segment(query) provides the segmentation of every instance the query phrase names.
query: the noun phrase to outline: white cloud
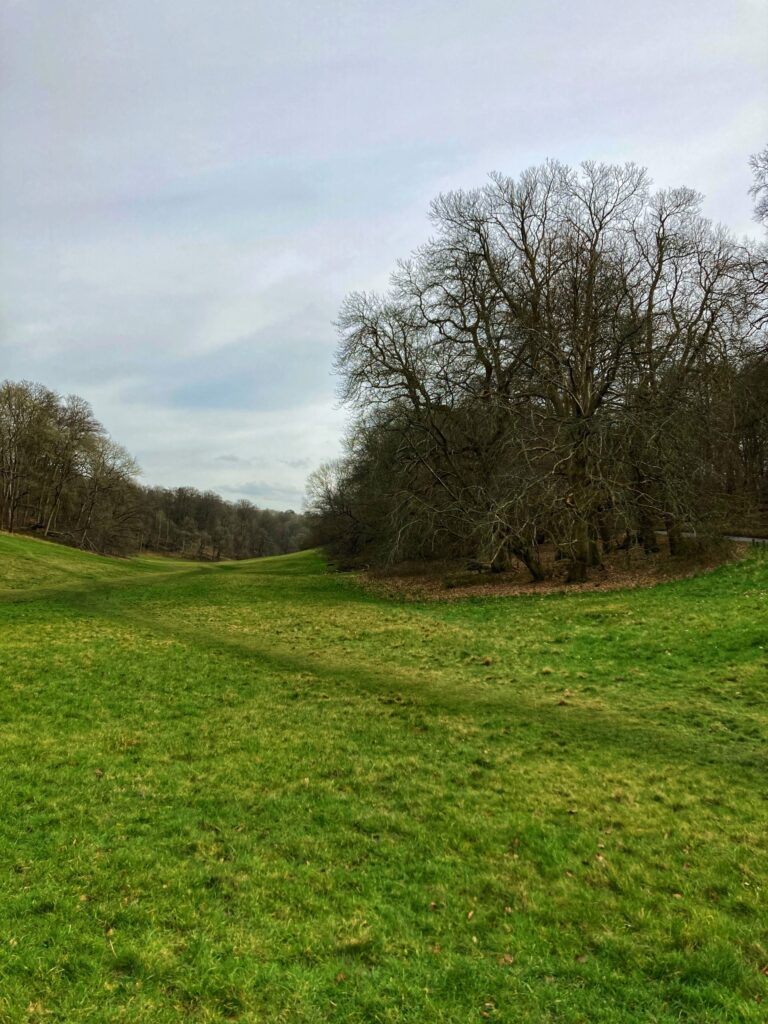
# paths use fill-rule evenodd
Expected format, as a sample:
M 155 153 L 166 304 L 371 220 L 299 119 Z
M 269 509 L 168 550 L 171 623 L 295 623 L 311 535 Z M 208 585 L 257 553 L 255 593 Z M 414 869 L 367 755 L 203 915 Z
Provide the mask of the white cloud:
M 279 5 L 243 0 L 100 0 L 29 0 L 0 7 L 0 137 L 0 375 L 31 378 L 87 398 L 115 437 L 138 456 L 150 483 L 189 484 L 295 505 L 308 468 L 338 451 L 343 417 L 334 402 L 332 321 L 345 291 L 385 287 L 394 262 L 428 236 L 427 203 L 440 189 L 478 185 L 493 168 L 513 174 L 545 158 L 632 160 L 647 165 L 658 185 L 687 184 L 707 194 L 706 212 L 741 232 L 751 230 L 747 157 L 766 143 L 768 6 L 758 1 L 622 4 L 601 0 L 568 5 L 552 0 L 486 0 L 448 5 L 438 0 L 289 1 Z

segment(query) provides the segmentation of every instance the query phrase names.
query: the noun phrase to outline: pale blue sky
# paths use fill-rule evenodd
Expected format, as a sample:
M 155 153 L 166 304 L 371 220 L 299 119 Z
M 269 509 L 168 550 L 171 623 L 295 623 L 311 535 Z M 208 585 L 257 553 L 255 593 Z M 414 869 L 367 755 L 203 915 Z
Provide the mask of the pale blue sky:
M 478 0 L 474 2 L 264 2 L 247 0 L 0 0 L 0 377 L 29 378 L 87 398 L 112 434 L 139 459 L 148 483 L 190 484 L 275 507 L 299 507 L 307 471 L 337 452 L 344 414 L 336 408 L 331 363 L 336 340 L 331 322 L 346 291 L 384 287 L 395 260 L 427 238 L 427 202 L 441 189 L 480 184 L 491 169 L 513 174 L 550 156 L 572 163 L 587 158 L 642 162 L 659 186 L 686 184 L 706 194 L 705 212 L 742 233 L 755 230 L 750 220 L 748 157 L 768 142 L 768 4 L 762 0 L 620 3 L 615 0 Z

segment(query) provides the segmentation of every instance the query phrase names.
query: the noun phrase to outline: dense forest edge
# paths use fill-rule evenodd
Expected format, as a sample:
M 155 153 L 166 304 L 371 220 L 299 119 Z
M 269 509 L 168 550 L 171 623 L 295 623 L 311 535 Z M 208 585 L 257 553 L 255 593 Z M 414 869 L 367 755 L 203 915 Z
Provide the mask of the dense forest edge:
M 139 483 L 137 462 L 106 431 L 80 396 L 62 397 L 40 383 L 4 381 L 0 386 L 0 529 L 29 532 L 93 552 L 123 555 L 148 552 L 209 561 L 263 557 L 321 545 L 338 567 L 455 564 L 496 573 L 518 568 L 537 583 L 556 575 L 579 584 L 621 551 L 698 557 L 729 533 L 768 537 L 768 242 L 737 237 L 702 215 L 702 196 L 687 187 L 652 192 L 647 172 L 636 165 L 582 164 L 576 169 L 551 161 L 511 178 L 496 173 L 483 188 L 439 195 L 430 206 L 434 235 L 396 268 L 387 294 L 352 293 L 337 317 L 340 396 L 352 413 L 342 458 L 316 469 L 308 481 L 305 513 L 271 511 L 189 487 L 148 487 Z M 768 228 L 768 148 L 753 158 L 755 221 Z
M 672 558 L 700 552 L 729 532 L 765 535 L 768 525 L 768 245 L 741 238 L 702 215 L 702 196 L 687 187 L 652 192 L 647 172 L 638 166 L 585 163 L 576 168 L 549 162 L 526 170 L 518 179 L 494 174 L 483 188 L 439 195 L 430 208 L 434 235 L 396 268 L 387 294 L 351 293 L 338 316 L 341 396 L 353 413 L 344 457 L 315 471 L 307 488 L 316 537 L 342 565 L 374 567 L 459 560 L 500 572 L 516 566 L 538 582 L 564 570 L 567 581 L 580 584 L 618 550 L 635 549 L 654 557 L 664 545 Z M 753 158 L 755 220 L 768 227 L 768 149 Z
M 163 488 L 142 485 L 137 478 L 140 469 L 128 452 L 111 438 L 86 401 L 74 394 L 63 398 L 40 383 L 4 381 L 0 386 L 0 527 L 12 533 L 25 532 L 100 554 L 129 555 L 148 552 L 196 560 L 245 559 L 295 552 L 308 546 L 309 534 L 306 517 L 296 512 L 261 509 L 246 500 L 230 502 L 211 491 L 201 492 L 191 487 Z

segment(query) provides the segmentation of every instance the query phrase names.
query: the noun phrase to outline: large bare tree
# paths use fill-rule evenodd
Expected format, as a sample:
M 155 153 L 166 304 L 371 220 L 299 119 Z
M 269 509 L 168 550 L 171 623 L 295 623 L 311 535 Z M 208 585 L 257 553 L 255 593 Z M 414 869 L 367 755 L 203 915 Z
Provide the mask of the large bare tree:
M 347 493 L 332 500 L 363 510 L 348 500 L 352 480 L 358 496 L 376 491 L 376 526 L 369 528 L 391 559 L 423 549 L 472 550 L 498 567 L 514 556 L 538 579 L 543 572 L 538 548 L 546 539 L 569 561 L 569 579 L 581 580 L 620 534 L 639 532 L 647 548 L 655 547 L 655 529 L 665 527 L 673 554 L 682 548 L 684 528 L 698 527 L 715 514 L 706 498 L 716 473 L 702 453 L 706 434 L 697 421 L 708 416 L 709 400 L 726 366 L 734 368 L 752 351 L 759 327 L 750 253 L 724 229 L 701 216 L 701 197 L 687 188 L 651 193 L 646 171 L 634 165 L 584 164 L 576 170 L 552 161 L 513 178 L 495 174 L 484 188 L 440 196 L 431 207 L 435 236 L 397 269 L 388 295 L 352 294 L 339 315 L 340 345 L 337 360 L 345 398 L 357 411 L 346 469 Z

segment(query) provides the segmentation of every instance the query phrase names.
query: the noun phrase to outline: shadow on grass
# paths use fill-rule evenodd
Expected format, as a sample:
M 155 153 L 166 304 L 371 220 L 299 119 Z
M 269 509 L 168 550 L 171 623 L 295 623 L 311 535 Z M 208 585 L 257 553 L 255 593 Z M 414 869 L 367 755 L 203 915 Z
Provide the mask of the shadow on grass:
M 184 588 L 206 576 L 210 582 L 227 577 L 224 604 L 258 606 L 259 578 L 269 587 L 269 596 L 290 597 L 298 616 L 315 612 L 314 602 L 321 598 L 324 610 L 360 605 L 394 606 L 356 587 L 349 587 L 324 573 L 320 558 L 290 556 L 218 566 L 199 564 L 154 575 L 102 580 L 0 595 L 0 604 L 38 604 L 40 618 L 64 612 L 110 622 L 162 639 L 180 641 L 205 654 L 220 652 L 279 676 L 288 676 L 284 688 L 287 700 L 299 677 L 309 676 L 341 695 L 356 697 L 364 693 L 388 699 L 398 693 L 408 695 L 408 707 L 392 708 L 396 714 L 480 715 L 496 729 L 526 730 L 526 746 L 535 740 L 555 753 L 576 747 L 657 766 L 660 759 L 684 772 L 686 765 L 711 766 L 727 771 L 730 766 L 764 772 L 768 758 L 759 738 L 714 734 L 694 726 L 681 713 L 650 704 L 644 713 L 579 706 L 578 699 L 558 704 L 550 688 L 538 695 L 529 693 L 535 682 L 529 680 L 523 693 L 511 682 L 508 689 L 478 685 L 475 680 L 428 668 L 404 668 L 384 662 L 385 653 L 371 649 L 371 660 L 339 660 L 291 651 L 260 639 L 232 639 L 211 628 L 165 623 L 157 607 L 141 611 L 146 599 L 176 605 L 201 596 Z M 229 585 L 233 573 L 242 574 L 244 587 L 233 594 Z M 217 592 L 211 587 L 204 596 L 215 603 Z M 554 601 L 564 601 L 563 595 L 552 595 Z M 308 689 L 306 699 L 317 699 Z M 410 606 L 424 612 L 428 606 Z
M 569 703 L 563 707 L 549 691 L 539 699 L 518 691 L 476 690 L 471 680 L 457 680 L 443 674 L 438 682 L 432 672 L 419 670 L 403 671 L 393 666 L 377 668 L 366 662 L 352 661 L 339 662 L 290 652 L 258 642 L 229 639 L 196 627 L 164 626 L 160 621 L 149 622 L 139 614 L 122 612 L 119 620 L 159 638 L 179 640 L 207 654 L 220 651 L 252 666 L 254 662 L 268 672 L 289 677 L 285 684 L 286 700 L 295 690 L 294 678 L 309 676 L 341 695 L 355 697 L 363 693 L 381 698 L 396 711 L 447 715 L 480 714 L 494 729 L 511 727 L 527 729 L 529 741 L 534 737 L 565 752 L 573 748 L 596 751 L 659 767 L 660 760 L 683 773 L 688 765 L 749 769 L 764 774 L 768 765 L 768 754 L 765 744 L 756 739 L 707 734 L 666 711 L 668 724 L 656 720 L 662 710 L 651 705 L 652 722 L 640 717 Z M 391 699 L 393 694 L 407 698 L 402 701 Z M 306 699 L 317 699 L 309 690 Z

